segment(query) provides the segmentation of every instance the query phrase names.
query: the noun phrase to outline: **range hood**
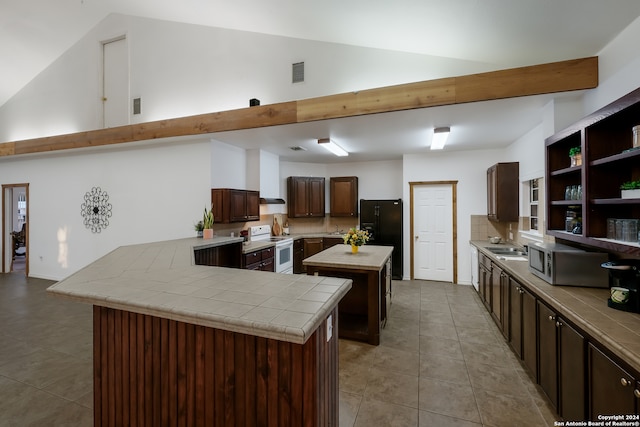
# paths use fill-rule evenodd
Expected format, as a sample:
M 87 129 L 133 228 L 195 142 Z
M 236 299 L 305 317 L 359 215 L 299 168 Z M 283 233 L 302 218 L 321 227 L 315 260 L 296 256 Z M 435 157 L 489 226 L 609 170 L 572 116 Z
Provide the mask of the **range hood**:
M 285 204 L 285 200 L 281 198 L 260 198 L 260 204 Z

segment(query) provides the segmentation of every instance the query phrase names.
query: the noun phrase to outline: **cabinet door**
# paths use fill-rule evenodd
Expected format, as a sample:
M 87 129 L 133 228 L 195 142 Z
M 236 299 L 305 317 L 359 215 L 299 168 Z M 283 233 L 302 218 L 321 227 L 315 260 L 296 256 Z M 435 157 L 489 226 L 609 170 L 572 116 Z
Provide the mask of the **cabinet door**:
M 584 420 L 586 415 L 585 374 L 586 363 L 585 339 L 581 334 L 569 325 L 561 317 L 557 321 L 558 332 L 559 360 L 559 414 L 566 420 Z
M 539 320 L 538 324 L 539 342 L 539 383 L 543 390 L 549 398 L 554 407 L 558 408 L 558 391 L 557 347 L 556 324 L 556 313 L 543 304 L 538 301 L 538 308 Z
M 497 187 L 496 180 L 496 170 L 497 166 L 494 165 L 487 170 L 487 212 L 488 218 L 492 220 L 496 220 L 497 211 L 496 196 L 496 191 Z
M 342 237 L 324 237 L 323 240 L 323 249 L 327 249 L 338 244 L 344 244 L 344 241 Z
M 325 178 L 314 178 L 308 178 L 308 212 L 311 217 L 325 217 Z
M 246 192 L 246 221 L 256 221 L 260 219 L 260 199 L 259 192 L 250 190 Z
M 322 251 L 323 249 L 323 238 L 304 238 L 304 258 L 307 258 Z
M 306 177 L 289 177 L 287 182 L 288 190 L 288 198 L 287 202 L 288 208 L 288 216 L 294 218 L 307 217 L 308 209 L 308 189 Z
M 335 217 L 353 217 L 357 216 L 358 206 L 358 178 L 354 176 L 352 177 L 334 177 L 330 178 L 330 216 Z
M 306 271 L 302 263 L 304 257 L 304 239 L 295 239 L 293 246 L 293 274 L 300 274 Z
M 230 190 L 229 193 L 230 215 L 229 216 L 231 222 L 240 222 L 246 220 L 246 192 L 243 190 Z
M 489 220 L 494 221 L 514 222 L 518 220 L 519 186 L 519 162 L 512 162 L 510 163 L 498 163 L 487 170 L 487 211 Z
M 508 342 L 509 339 L 509 333 L 510 314 L 509 307 L 510 303 L 509 296 L 509 289 L 510 275 L 505 273 L 501 277 L 500 287 L 502 308 L 501 309 L 502 316 L 501 318 L 502 322 L 502 326 L 501 330 Z
M 263 271 L 274 272 L 275 270 L 275 261 L 273 257 L 269 258 L 263 259 L 260 265 L 260 270 Z
M 254 268 L 249 268 L 249 266 L 258 265 L 258 268 L 262 259 L 260 250 L 257 250 L 243 255 L 243 268 L 248 269 L 256 269 Z
M 522 358 L 522 291 L 520 283 L 510 277 L 509 280 L 509 320 L 510 318 L 509 327 L 509 342 L 512 349 L 519 358 Z
M 524 288 L 521 288 L 522 292 L 522 357 L 525 365 L 534 378 L 537 379 L 537 331 L 536 298 Z
M 484 265 L 480 264 L 479 269 L 479 289 L 482 301 L 487 309 L 491 312 L 491 271 L 487 269 Z
M 500 288 L 502 277 L 504 274 L 503 270 L 495 264 L 493 263 L 491 273 L 491 311 L 493 317 L 500 329 L 502 329 L 502 306 L 501 297 L 502 293 Z
M 627 372 L 611 359 L 590 343 L 588 346 L 588 365 L 589 397 L 590 419 L 597 420 L 598 415 L 616 415 L 632 414 L 636 413 L 636 398 L 634 395 L 634 389 L 635 379 Z

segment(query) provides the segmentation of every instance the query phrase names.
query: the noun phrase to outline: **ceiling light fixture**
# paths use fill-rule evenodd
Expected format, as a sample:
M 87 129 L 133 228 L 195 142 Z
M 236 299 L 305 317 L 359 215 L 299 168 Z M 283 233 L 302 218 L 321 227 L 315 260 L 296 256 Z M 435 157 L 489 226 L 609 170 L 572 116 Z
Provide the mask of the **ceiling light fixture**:
M 450 127 L 439 127 L 434 129 L 433 133 L 434 132 L 430 149 L 434 150 L 439 149 L 443 149 L 447 140 L 449 136 L 450 131 Z
M 319 145 L 320 145 L 329 151 L 337 156 L 348 156 L 349 153 L 334 142 L 328 138 L 317 139 Z

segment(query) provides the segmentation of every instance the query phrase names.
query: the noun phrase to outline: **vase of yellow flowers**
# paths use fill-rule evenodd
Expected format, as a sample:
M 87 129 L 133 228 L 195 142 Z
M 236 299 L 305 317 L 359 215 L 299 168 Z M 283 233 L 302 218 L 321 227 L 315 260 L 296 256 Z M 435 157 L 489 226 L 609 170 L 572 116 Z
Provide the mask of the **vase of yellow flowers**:
M 343 236 L 343 240 L 345 244 L 351 245 L 352 253 L 354 254 L 358 252 L 359 247 L 365 244 L 369 239 L 369 233 L 365 230 L 358 230 L 352 227 L 348 232 L 348 233 Z

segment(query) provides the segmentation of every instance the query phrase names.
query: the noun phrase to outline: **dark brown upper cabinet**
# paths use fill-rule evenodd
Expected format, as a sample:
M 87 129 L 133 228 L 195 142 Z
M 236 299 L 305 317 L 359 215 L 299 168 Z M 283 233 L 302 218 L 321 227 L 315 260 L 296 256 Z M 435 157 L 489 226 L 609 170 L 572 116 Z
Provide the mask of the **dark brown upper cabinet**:
M 211 190 L 212 208 L 214 215 L 214 221 L 217 223 L 228 223 L 239 222 L 256 221 L 260 219 L 260 211 L 259 192 L 251 190 L 243 190 L 223 188 Z
M 519 213 L 519 162 L 511 162 L 509 163 L 499 163 L 492 166 L 487 170 L 487 215 L 489 220 L 497 222 L 517 222 Z
M 288 177 L 287 182 L 287 191 L 288 197 L 287 201 L 289 218 L 300 218 L 321 217 L 325 217 L 325 178 L 313 177 Z
M 330 178 L 330 217 L 358 217 L 358 177 L 354 176 L 350 176 L 348 177 L 334 177 Z

